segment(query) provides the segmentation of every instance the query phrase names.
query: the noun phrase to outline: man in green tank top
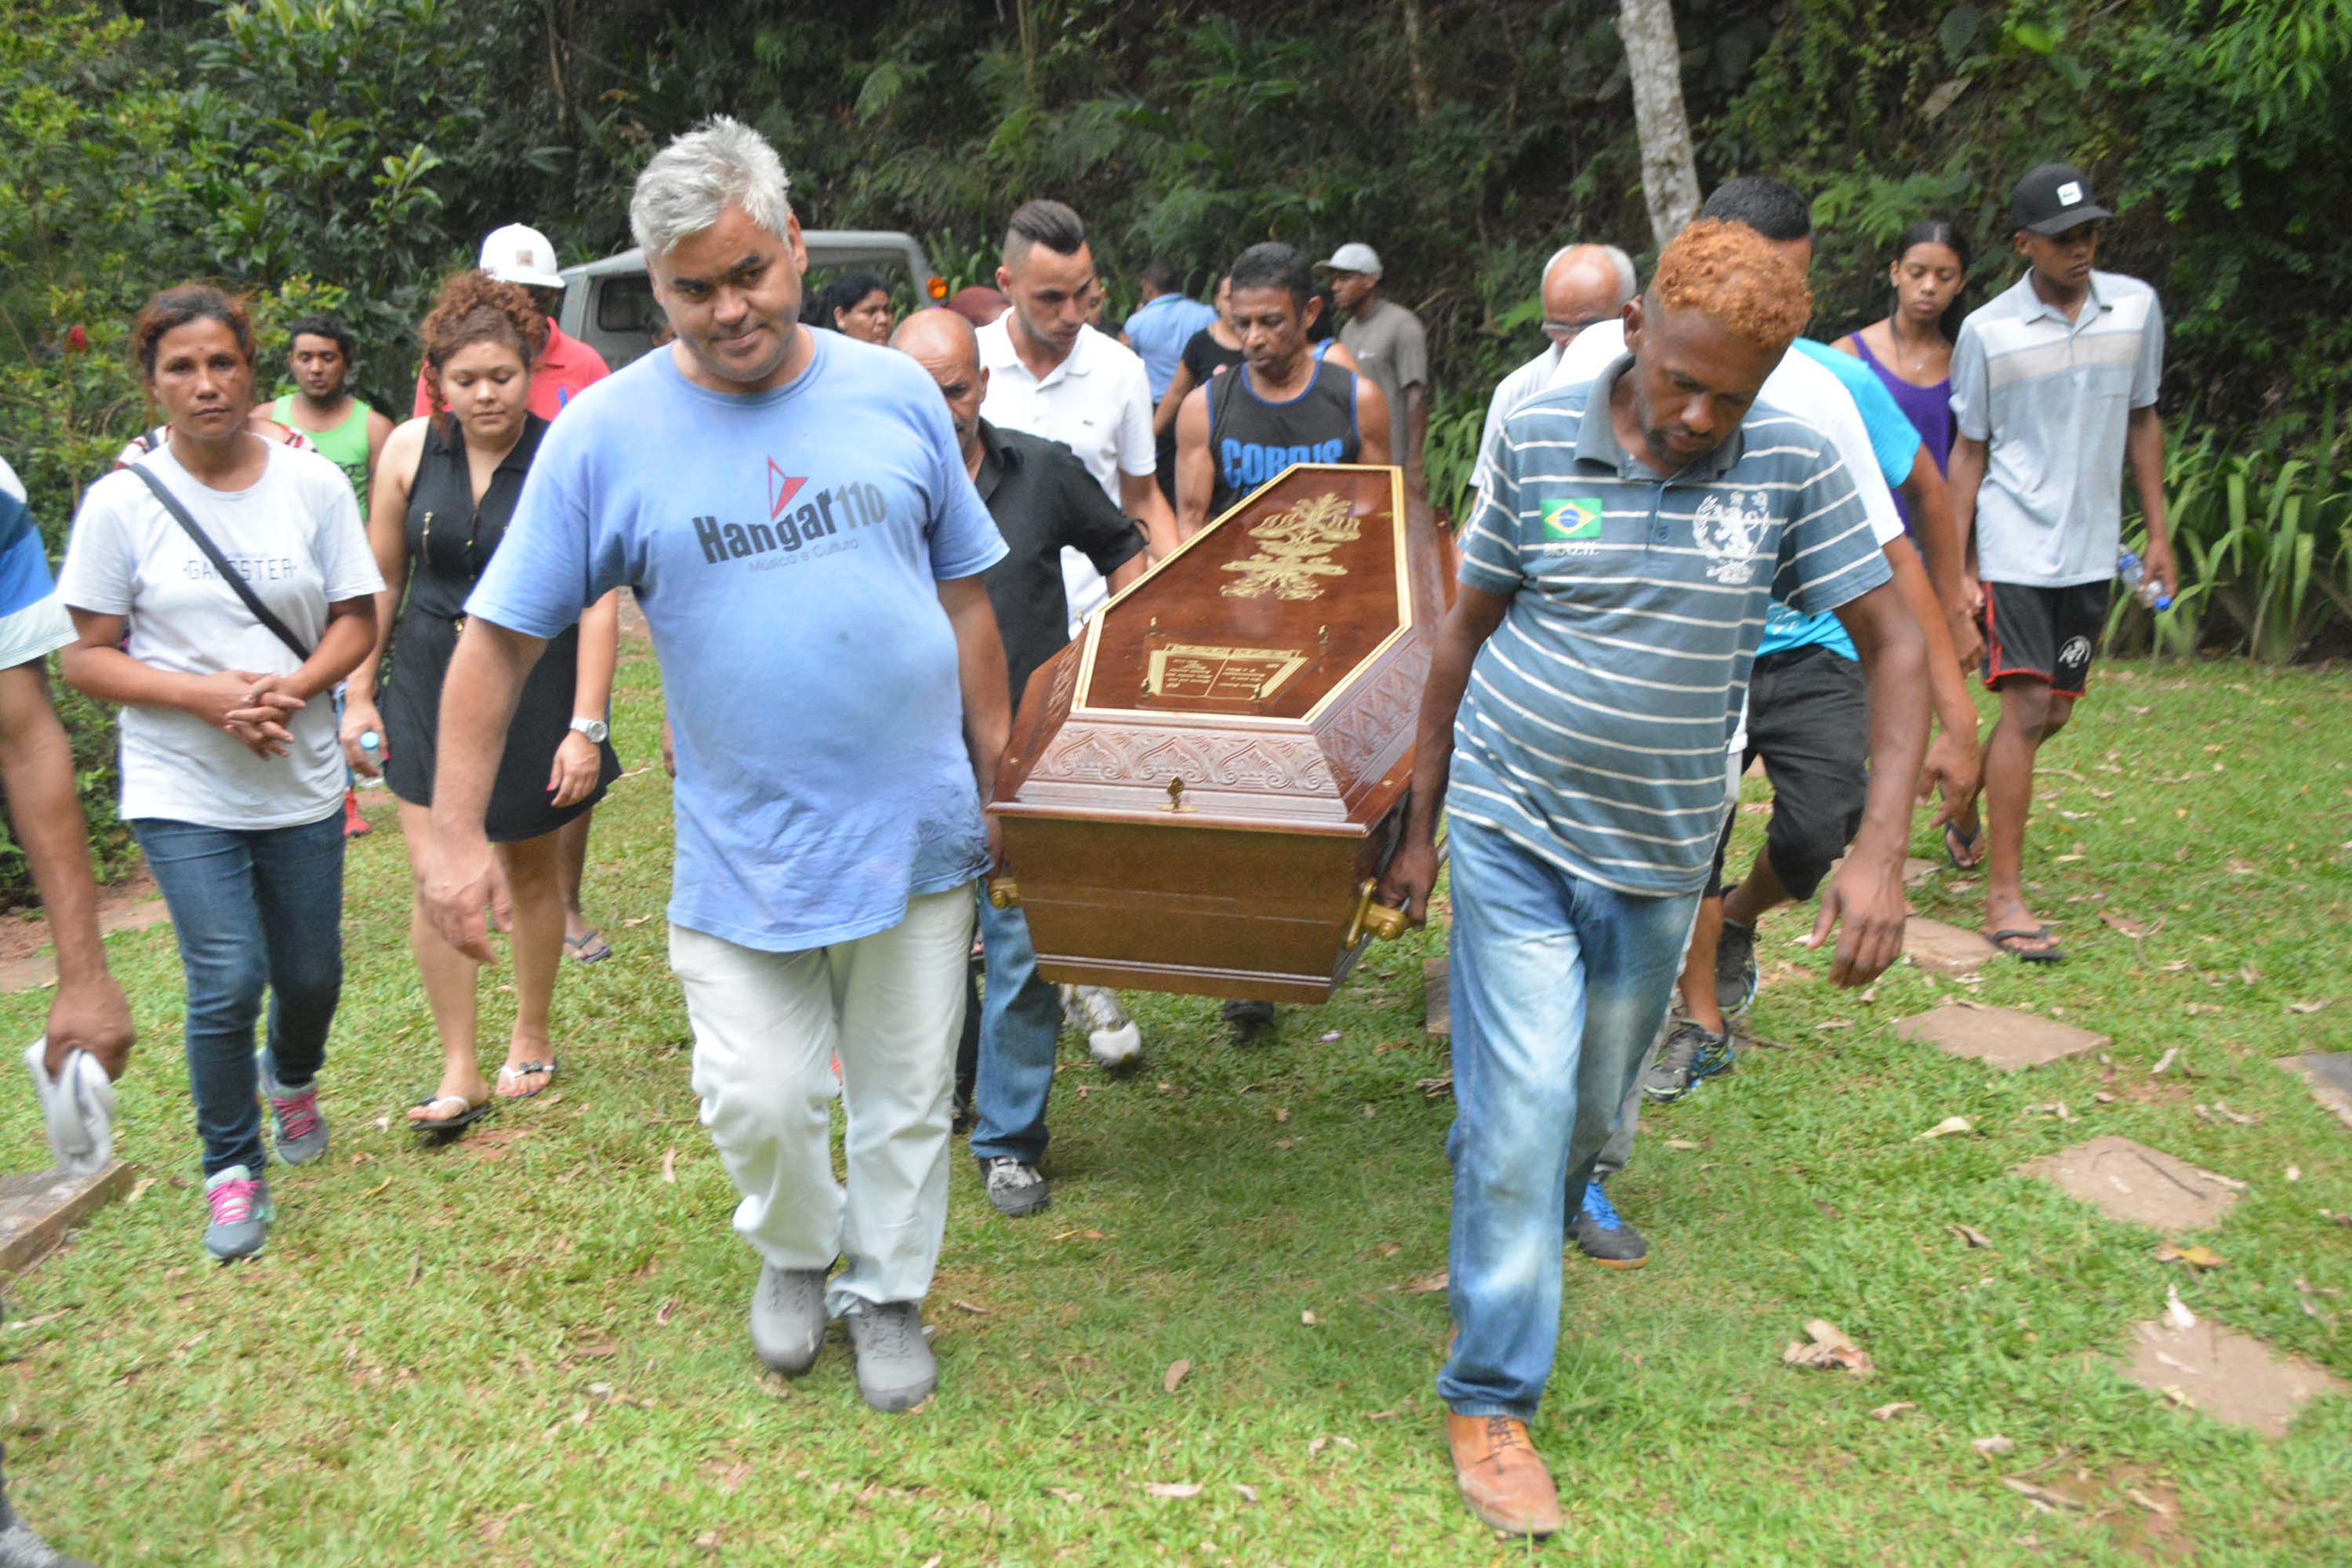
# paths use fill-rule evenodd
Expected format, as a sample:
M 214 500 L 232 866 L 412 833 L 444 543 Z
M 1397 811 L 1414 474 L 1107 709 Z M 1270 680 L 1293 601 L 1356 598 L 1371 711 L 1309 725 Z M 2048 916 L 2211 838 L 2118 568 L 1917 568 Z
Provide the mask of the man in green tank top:
M 393 421 L 346 390 L 352 360 L 351 333 L 337 316 L 318 313 L 296 321 L 290 329 L 287 367 L 297 389 L 277 397 L 270 412 L 278 422 L 302 432 L 318 450 L 340 467 L 352 484 L 363 519 L 368 511 L 373 465 L 393 428 Z

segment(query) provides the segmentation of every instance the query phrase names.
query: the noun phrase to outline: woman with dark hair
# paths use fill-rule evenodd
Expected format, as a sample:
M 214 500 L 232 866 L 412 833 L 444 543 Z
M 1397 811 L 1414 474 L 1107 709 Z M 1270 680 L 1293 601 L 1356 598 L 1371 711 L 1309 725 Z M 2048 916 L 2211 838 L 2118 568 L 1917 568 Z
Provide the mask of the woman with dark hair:
M 413 866 L 428 854 L 440 691 L 466 619 L 466 601 L 500 543 L 548 422 L 528 409 L 531 364 L 544 340 L 546 319 L 521 288 L 469 269 L 446 283 L 422 326 L 433 414 L 401 425 L 388 440 L 375 475 L 368 533 L 385 586 L 374 655 L 351 676 L 341 731 L 346 757 L 363 773 L 381 772 L 396 797 Z M 525 683 L 509 732 L 487 819 L 510 897 L 516 1017 L 495 1090 L 500 1099 L 526 1099 L 548 1088 L 559 1067 L 550 1037 L 550 1009 L 565 931 L 556 830 L 596 804 L 619 772 L 604 719 L 617 653 L 617 602 L 608 595 L 548 646 Z M 477 964 L 444 941 L 420 912 L 412 921 L 411 942 L 445 1057 L 439 1085 L 406 1113 L 414 1131 L 450 1135 L 482 1117 L 493 1101 L 477 1057 Z M 387 638 L 393 652 L 379 706 L 378 681 Z M 381 740 L 381 762 L 364 745 L 372 732 Z
M 65 679 L 92 699 L 121 704 L 121 816 L 134 832 L 171 910 L 186 978 L 184 1041 L 205 1173 L 206 1249 L 222 1261 L 259 1254 L 272 1214 L 256 1087 L 271 1103 L 277 1155 L 289 1166 L 318 1158 L 328 1145 L 316 1085 L 340 992 L 343 771 L 327 694 L 374 645 L 377 574 L 348 480 L 327 458 L 257 437 L 247 428 L 256 375 L 253 331 L 243 306 L 215 288 L 188 283 L 153 296 L 131 333 L 140 370 L 166 422 L 154 447 L 89 486 L 74 526 L 58 586 L 79 637 L 62 653 Z M 254 1035 L 265 987 L 271 994 L 266 1045 L 257 1058 Z
M 815 324 L 852 338 L 879 345 L 887 345 L 894 325 L 887 282 L 873 271 L 861 269 L 848 274 L 827 286 L 818 296 Z
M 1949 365 L 1958 326 L 1967 314 L 1964 294 L 1969 256 L 1967 244 L 1949 222 L 1929 218 L 1912 225 L 1898 240 L 1888 274 L 1895 296 L 1891 315 L 1839 341 L 1834 346 L 1859 358 L 1879 377 L 1920 434 L 1940 473 L 1947 468 L 1955 429 L 1950 405 Z

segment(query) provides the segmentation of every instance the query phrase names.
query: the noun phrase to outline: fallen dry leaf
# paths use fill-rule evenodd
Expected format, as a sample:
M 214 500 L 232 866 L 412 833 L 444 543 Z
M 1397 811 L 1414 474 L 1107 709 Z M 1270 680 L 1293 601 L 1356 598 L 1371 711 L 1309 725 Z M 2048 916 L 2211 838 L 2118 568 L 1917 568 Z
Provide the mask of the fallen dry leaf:
M 1919 1408 L 1916 1402 L 1895 1402 L 1874 1408 L 1870 1413 L 1873 1418 L 1884 1422 L 1892 1421 L 1904 1415 Z
M 1869 1355 L 1833 1325 L 1818 1318 L 1803 1325 L 1812 1342 L 1791 1342 L 1784 1351 L 1783 1363 L 1822 1369 L 1841 1368 L 1857 1375 L 1868 1375 L 1873 1369 Z
M 1817 1032 L 1826 1032 L 1843 1029 L 1853 1026 L 1853 1021 L 1849 1019 L 1834 1018 L 1818 1023 L 1814 1026 Z
M 1992 1245 L 1983 1234 L 1971 1226 L 1962 1224 L 1953 1223 L 1948 1228 L 1970 1248 L 1990 1249 Z
M 1338 1041 L 1342 1037 L 1342 1032 L 1338 1030 L 1326 1031 L 1319 1037 L 1320 1043 L 1330 1043 Z
M 1682 1139 L 1667 1139 L 1664 1144 L 1668 1149 L 1682 1152 L 1693 1152 L 1700 1150 L 1703 1146 L 1697 1142 Z
M 1391 1291 L 1401 1290 L 1409 1294 L 1429 1294 L 1447 1289 L 1449 1285 L 1448 1271 L 1441 1270 L 1433 1274 L 1410 1282 L 1402 1286 L 1390 1286 Z
M 1407 1048 L 1409 1042 L 1402 1040 L 1392 1040 L 1381 1044 L 1375 1047 L 1373 1054 L 1386 1054 L 1392 1051 Z
M 1277 1108 L 1275 1113 L 1275 1121 L 1279 1124 L 1287 1122 L 1291 1117 L 1291 1113 L 1287 1108 Z
M 2002 1477 L 2002 1484 L 2045 1512 L 2081 1511 L 2083 1503 L 2019 1477 Z
M 1979 1454 L 1989 1458 L 2009 1454 L 2014 1450 L 2015 1443 L 2005 1436 L 1996 1434 L 1972 1440 L 1971 1446 Z
M 2299 1183 L 2302 1177 L 2302 1173 L 2298 1165 L 2289 1163 L 2284 1171 L 2284 1179 L 2289 1183 Z
M 2330 1005 L 2326 998 L 2289 1004 L 2286 1008 L 2286 1012 L 2291 1015 L 2306 1016 L 2315 1014 Z
M 656 1313 L 656 1326 L 667 1326 L 670 1321 L 678 1304 L 677 1300 L 674 1299 L 665 1301 Z
M 131 1190 L 124 1199 L 126 1205 L 135 1204 L 155 1184 L 156 1178 L 150 1176 L 143 1176 L 134 1183 Z
M 2168 1048 L 2150 1069 L 2150 1076 L 2160 1076 L 2171 1068 L 2179 1055 L 2180 1047 L 2176 1046 Z
M 1300 1322 L 1306 1326 L 1318 1326 L 1319 1321 L 1316 1313 L 1310 1310 L 1302 1311 L 1300 1315 Z
M 1155 1498 L 1181 1500 L 1198 1497 L 1203 1489 L 1200 1483 L 1171 1483 L 1155 1482 L 1147 1484 L 1145 1489 L 1148 1495 Z
M 1097 1229 L 1084 1228 L 1063 1232 L 1051 1238 L 1055 1241 L 1075 1238 L 1078 1238 L 1100 1241 L 1109 1239 L 1105 1234 Z
M 944 1561 L 944 1552 L 936 1552 L 920 1564 L 919 1568 L 940 1568 Z
M 2136 941 L 2143 939 L 2150 933 L 2151 928 L 2139 922 L 2109 911 L 2100 911 L 2099 918 L 2101 921 L 2121 933 Z
M 1246 1503 L 1256 1504 L 1259 1500 L 1257 1490 L 1254 1486 L 1244 1483 L 1233 1483 L 1233 1489 Z
M 990 1309 L 966 1300 L 955 1299 L 950 1303 L 956 1309 L 973 1315 L 990 1315 Z
M 662 1180 L 667 1184 L 675 1184 L 677 1181 L 676 1170 L 677 1152 L 674 1147 L 665 1151 L 662 1163 Z
M 1055 1487 L 1050 1487 L 1045 1489 L 1049 1495 L 1067 1503 L 1076 1505 L 1084 1502 L 1083 1494 L 1071 1489 Z
M 694 1545 L 698 1549 L 708 1552 L 717 1552 L 721 1542 L 721 1533 L 714 1529 L 701 1532 L 694 1538 Z
M 2168 1242 L 2156 1249 L 2155 1256 L 2159 1263 L 2186 1262 L 2201 1270 L 2210 1270 L 2223 1267 L 2226 1260 L 2222 1256 L 2203 1245 L 2194 1245 L 2184 1247 Z
M 1968 1118 L 1956 1115 L 1948 1118 L 1932 1128 L 1916 1136 L 1918 1140 L 1925 1140 L 1972 1133 L 1975 1130 Z
M 1187 1359 L 1179 1359 L 1169 1365 L 1162 1380 L 1163 1391 L 1172 1395 L 1192 1369 L 1192 1363 Z
M 1385 1240 L 1376 1245 L 1373 1250 L 1376 1257 L 1384 1258 L 1395 1256 L 1402 1250 L 1402 1244 L 1394 1240 Z

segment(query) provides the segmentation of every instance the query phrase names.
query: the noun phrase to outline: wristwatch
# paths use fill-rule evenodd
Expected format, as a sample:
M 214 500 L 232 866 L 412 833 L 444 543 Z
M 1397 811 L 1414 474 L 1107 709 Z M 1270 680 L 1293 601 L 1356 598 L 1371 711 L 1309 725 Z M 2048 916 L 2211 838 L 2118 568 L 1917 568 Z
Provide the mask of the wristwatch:
M 595 744 L 603 744 L 609 737 L 609 726 L 605 721 L 600 718 L 585 718 L 574 717 L 570 721 L 569 729 L 580 733 Z

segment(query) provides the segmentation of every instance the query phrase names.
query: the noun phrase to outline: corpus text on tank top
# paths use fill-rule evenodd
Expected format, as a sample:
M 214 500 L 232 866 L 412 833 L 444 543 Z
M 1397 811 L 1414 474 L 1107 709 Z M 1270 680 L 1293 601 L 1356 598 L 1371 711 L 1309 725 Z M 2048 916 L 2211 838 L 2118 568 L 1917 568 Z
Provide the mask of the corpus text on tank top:
M 1244 364 L 1213 378 L 1208 391 L 1209 442 L 1216 477 L 1211 505 L 1212 517 L 1220 514 L 1245 494 L 1298 463 L 1352 463 L 1360 453 L 1353 374 L 1317 359 L 1307 387 L 1287 401 L 1271 402 L 1258 395 Z

